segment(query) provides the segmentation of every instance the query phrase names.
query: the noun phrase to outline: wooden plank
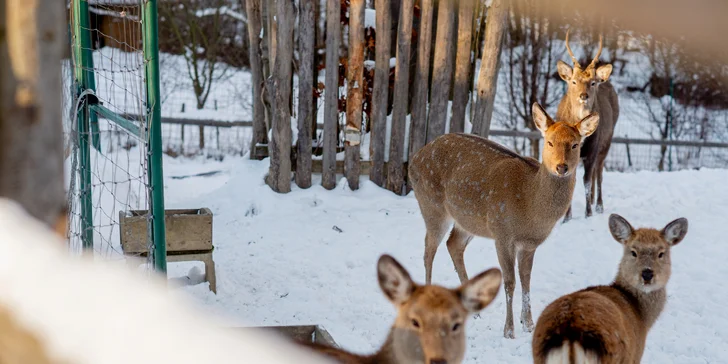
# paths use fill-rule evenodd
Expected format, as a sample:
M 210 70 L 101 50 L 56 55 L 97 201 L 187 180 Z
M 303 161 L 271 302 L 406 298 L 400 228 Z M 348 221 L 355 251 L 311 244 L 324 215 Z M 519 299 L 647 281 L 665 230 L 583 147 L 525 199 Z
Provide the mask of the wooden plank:
M 246 7 L 249 42 L 249 56 L 251 76 L 253 101 L 252 109 L 253 113 L 253 119 L 252 123 L 253 131 L 253 137 L 251 145 L 251 159 L 254 155 L 253 150 L 257 144 L 267 144 L 267 132 L 265 124 L 265 107 L 262 101 L 262 90 L 263 74 L 262 61 L 260 51 L 260 39 L 259 35 L 261 31 L 261 0 L 246 0 Z
M 213 249 L 212 238 L 212 229 L 213 215 L 207 207 L 202 209 L 165 210 L 165 225 L 167 252 L 171 254 L 183 252 L 190 252 L 209 251 Z M 124 254 L 137 255 L 143 255 L 148 253 L 148 216 L 146 210 L 119 211 L 120 235 L 120 241 Z
M 376 42 L 375 49 L 376 53 L 375 68 L 372 102 L 371 149 L 372 168 L 369 175 L 371 181 L 380 186 L 384 186 L 384 164 L 387 110 L 388 100 L 391 45 L 391 15 L 388 0 L 376 0 L 375 4 L 376 12 Z
M 349 49 L 348 53 L 349 59 L 347 69 L 347 93 L 345 139 L 345 176 L 351 190 L 359 189 L 361 132 L 362 122 L 363 91 L 365 87 L 363 78 L 364 56 L 364 18 L 365 0 L 350 0 L 349 15 Z
M 394 106 L 392 116 L 392 124 L 387 183 L 387 188 L 397 194 L 402 194 L 404 185 L 404 174 L 403 157 L 405 137 L 406 118 L 408 105 L 410 50 L 413 20 L 413 0 L 401 0 L 400 17 L 397 41 L 397 62 L 395 72 L 394 97 Z
M 323 145 L 323 152 L 324 170 L 322 174 L 322 186 L 326 189 L 332 190 L 336 186 L 335 163 L 336 158 L 335 153 L 337 142 L 338 108 L 338 84 L 339 74 L 338 70 L 339 62 L 338 56 L 340 39 L 341 35 L 340 28 L 340 15 L 341 7 L 340 0 L 327 0 L 326 19 L 327 23 L 326 38 L 326 56 L 324 122 Z
M 509 0 L 494 0 L 487 14 L 484 49 L 478 79 L 477 91 L 475 104 L 473 108 L 474 115 L 472 133 L 487 137 L 490 130 L 491 121 L 494 105 L 497 83 L 497 79 L 504 36 L 507 26 L 507 20 L 509 12 Z
M 315 111 L 313 102 L 314 82 L 313 74 L 314 70 L 315 22 L 315 1 L 302 1 L 300 7 L 298 34 L 300 63 L 299 68 L 299 78 L 298 123 L 297 152 L 298 158 L 296 164 L 295 180 L 298 187 L 305 189 L 311 187 L 311 172 L 312 138 L 311 128 L 314 123 Z
M 427 136 L 426 140 L 428 143 L 444 133 L 445 129 L 447 114 L 447 109 L 452 79 L 453 64 L 451 64 L 453 48 L 451 41 L 453 37 L 455 18 L 455 0 L 440 0 L 438 10 L 438 14 L 436 40 L 436 44 L 441 45 L 434 50 L 432 88 L 430 98 L 430 106 L 428 120 Z
M 425 145 L 427 132 L 427 105 L 429 98 L 429 84 L 432 42 L 431 42 L 434 6 L 434 0 L 422 0 L 417 56 L 417 63 L 414 84 L 412 104 L 410 133 L 409 156 L 408 160 Z
M 471 46 L 473 35 L 472 29 L 473 25 L 473 15 L 475 12 L 475 0 L 461 0 L 459 4 L 458 19 L 457 46 L 455 66 L 455 70 L 454 91 L 449 132 L 464 132 L 465 112 L 469 97 L 471 68 Z
M 275 59 L 274 78 L 275 99 L 272 132 L 273 141 L 275 144 L 272 150 L 269 172 L 267 182 L 274 191 L 281 193 L 286 193 L 290 191 L 291 169 L 290 161 L 292 132 L 290 123 L 291 117 L 290 103 L 291 91 L 290 81 L 292 74 L 293 40 L 293 27 L 295 18 L 293 12 L 293 6 L 290 0 L 276 0 L 276 7 L 277 38 L 276 42 L 277 46 Z

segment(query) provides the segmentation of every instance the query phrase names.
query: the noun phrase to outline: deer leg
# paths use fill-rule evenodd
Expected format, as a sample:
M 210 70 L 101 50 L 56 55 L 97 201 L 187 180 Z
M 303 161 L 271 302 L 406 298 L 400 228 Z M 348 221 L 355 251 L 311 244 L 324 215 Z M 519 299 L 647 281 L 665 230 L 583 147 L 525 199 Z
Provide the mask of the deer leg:
M 592 216 L 591 200 L 592 190 L 592 181 L 594 170 L 593 163 L 585 163 L 585 173 L 583 179 L 585 189 L 586 205 L 586 210 L 585 215 L 587 218 Z
M 464 252 L 467 246 L 474 236 L 460 227 L 456 223 L 447 242 L 447 247 L 461 283 L 467 282 L 468 278 L 464 263 Z
M 598 170 L 595 170 L 592 175 L 592 179 L 590 195 L 590 205 L 594 205 L 595 199 L 595 191 L 596 183 L 598 172 Z
M 515 249 L 512 241 L 508 240 L 496 240 L 496 248 L 499 262 L 503 275 L 504 286 L 506 297 L 506 307 L 507 309 L 504 330 L 504 337 L 514 339 L 513 306 L 513 296 L 515 288 Z
M 534 325 L 532 317 L 530 302 L 530 282 L 535 250 L 523 249 L 518 252 L 518 262 L 519 274 L 522 290 L 522 309 L 520 322 L 522 323 L 524 331 L 528 332 L 532 332 L 534 328 Z
M 426 230 L 424 260 L 426 275 L 426 283 L 430 285 L 432 276 L 432 267 L 437 250 L 441 242 L 449 230 L 451 219 L 446 213 L 442 207 L 422 201 L 419 204 L 425 222 Z
M 572 209 L 570 205 L 565 215 L 562 223 L 565 223 L 571 220 L 572 218 Z
M 601 160 L 596 173 L 597 190 L 598 196 L 595 211 L 600 214 L 604 212 L 602 193 L 602 184 L 604 164 L 606 158 Z

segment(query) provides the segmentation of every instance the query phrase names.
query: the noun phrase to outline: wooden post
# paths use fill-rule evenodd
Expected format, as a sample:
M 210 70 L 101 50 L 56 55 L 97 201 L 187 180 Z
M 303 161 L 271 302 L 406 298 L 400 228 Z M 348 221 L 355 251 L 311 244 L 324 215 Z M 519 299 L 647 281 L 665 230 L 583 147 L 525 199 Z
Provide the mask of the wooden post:
M 429 82 L 431 58 L 431 53 L 432 20 L 434 9 L 434 0 L 422 0 L 418 45 L 417 62 L 413 93 L 410 131 L 409 160 L 411 160 L 413 155 L 425 145 L 427 132 L 427 105 L 429 97 Z
M 457 49 L 455 71 L 454 91 L 450 124 L 450 132 L 464 132 L 465 112 L 469 97 L 471 68 L 471 45 L 473 34 L 472 30 L 473 22 L 473 15 L 475 12 L 475 0 L 461 0 L 459 4 L 458 20 Z
M 427 138 L 428 143 L 445 132 L 445 126 L 447 115 L 447 109 L 452 79 L 453 64 L 451 64 L 453 47 L 452 43 L 455 19 L 455 0 L 440 0 L 438 11 L 436 42 L 437 46 L 434 53 L 432 89 L 430 97 L 430 107 L 428 119 Z
M 254 160 L 256 147 L 259 144 L 267 144 L 267 132 L 265 124 L 265 106 L 262 101 L 262 83 L 264 79 L 262 61 L 260 52 L 261 14 L 261 0 L 246 0 L 247 21 L 249 40 L 249 60 L 250 64 L 253 100 L 253 136 L 251 146 L 250 158 Z
M 335 168 L 336 160 L 337 131 L 338 119 L 338 80 L 339 76 L 338 71 L 339 61 L 338 57 L 340 38 L 340 15 L 341 7 L 340 0 L 327 0 L 326 22 L 327 20 L 326 45 L 325 104 L 323 147 L 323 157 L 322 186 L 326 189 L 332 190 L 336 184 L 336 172 Z
M 507 26 L 507 22 L 509 11 L 509 0 L 494 0 L 487 14 L 484 49 L 478 78 L 477 93 L 473 111 L 474 113 L 472 133 L 485 137 L 489 134 L 494 101 L 496 92 L 498 71 L 504 36 Z
M 350 190 L 357 190 L 359 186 L 360 164 L 360 152 L 363 98 L 364 86 L 363 74 L 364 58 L 364 18 L 365 0 L 350 0 L 349 17 L 349 43 L 347 75 L 347 94 L 345 140 L 345 174 Z
M 310 188 L 311 182 L 312 144 L 311 125 L 314 124 L 315 111 L 313 102 L 314 82 L 313 74 L 314 70 L 315 25 L 315 1 L 302 1 L 300 6 L 298 35 L 300 60 L 299 73 L 298 128 L 296 170 L 295 179 L 297 185 L 301 188 Z
M 390 7 L 387 0 L 376 0 L 375 6 L 376 12 L 376 42 L 375 47 L 376 55 L 372 102 L 371 151 L 371 159 L 372 167 L 370 173 L 370 180 L 378 186 L 384 186 L 384 164 L 387 114 L 388 106 L 388 99 L 391 45 L 391 18 Z
M 387 188 L 397 194 L 402 194 L 404 185 L 404 175 L 403 154 L 404 150 L 406 119 L 408 104 L 409 82 L 410 50 L 413 20 L 413 0 L 402 0 L 401 4 L 396 56 L 397 62 L 395 72 L 394 97 L 394 106 L 392 116 L 392 124 L 387 182 Z
M 61 123 L 63 110 L 61 104 L 62 85 L 61 80 L 61 61 L 67 41 L 65 22 L 67 11 L 63 2 L 31 0 L 27 1 L 3 0 L 0 4 L 0 29 L 4 37 L 0 37 L 0 141 L 0 195 L 18 202 L 28 213 L 53 228 L 63 224 L 65 208 L 63 153 L 63 128 Z
M 291 125 L 291 113 L 289 101 L 291 96 L 290 80 L 292 72 L 293 42 L 293 24 L 295 19 L 293 13 L 293 5 L 290 0 L 276 0 L 277 45 L 273 75 L 275 93 L 273 126 L 272 136 L 275 141 L 274 155 L 270 157 L 270 166 L 268 178 L 268 183 L 275 192 L 285 193 L 290 191 L 291 169 L 291 140 L 292 136 Z

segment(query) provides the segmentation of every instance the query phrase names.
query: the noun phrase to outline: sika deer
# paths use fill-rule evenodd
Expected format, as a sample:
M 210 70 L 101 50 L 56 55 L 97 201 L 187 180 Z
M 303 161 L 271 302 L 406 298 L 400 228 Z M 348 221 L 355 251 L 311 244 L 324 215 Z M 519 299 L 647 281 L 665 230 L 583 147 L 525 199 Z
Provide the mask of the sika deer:
M 615 281 L 610 286 L 595 286 L 561 297 L 546 307 L 538 321 L 532 343 L 534 363 L 572 363 L 631 364 L 640 362 L 648 332 L 659 316 L 666 302 L 666 285 L 671 275 L 670 249 L 684 238 L 687 232 L 688 220 L 681 218 L 673 221 L 660 231 L 646 228 L 635 229 L 621 216 L 613 214 L 609 219 L 609 228 L 614 238 L 623 245 L 624 252 Z
M 517 257 L 523 296 L 521 321 L 528 332 L 533 330 L 529 296 L 531 272 L 535 250 L 549 235 L 553 227 L 564 214 L 572 198 L 581 142 L 598 128 L 599 116 L 593 113 L 576 124 L 553 121 L 537 102 L 532 107 L 534 122 L 546 140 L 542 164 L 532 158 L 522 157 L 502 146 L 479 136 L 464 134 L 447 134 L 439 137 L 416 153 L 410 164 L 409 173 L 426 227 L 424 258 L 427 284 L 431 282 L 433 260 L 440 243 L 454 221 L 454 226 L 447 242 L 447 247 L 461 282 L 468 280 L 463 258 L 465 249 L 474 235 L 494 239 L 504 279 L 507 307 L 504 335 L 508 338 L 514 338 L 513 327 L 512 300 L 515 287 L 515 261 Z
M 367 356 L 353 354 L 346 351 L 317 344 L 304 344 L 316 351 L 341 363 L 360 364 L 370 363 L 385 364 L 405 363 L 410 364 L 458 364 L 462 362 L 466 347 L 465 322 L 470 315 L 481 310 L 490 304 L 497 294 L 501 283 L 501 272 L 496 267 L 483 272 L 456 289 L 448 289 L 440 286 L 430 285 L 421 286 L 413 282 L 409 274 L 395 259 L 388 255 L 383 255 L 378 261 L 378 278 L 380 286 L 385 295 L 397 308 L 397 317 L 384 344 L 375 354 Z
M 602 183 L 604 164 L 610 148 L 615 126 L 619 115 L 618 98 L 614 88 L 608 80 L 612 71 L 612 65 L 608 64 L 596 67 L 597 62 L 602 50 L 602 39 L 600 35 L 599 49 L 596 56 L 586 68 L 582 68 L 569 46 L 569 30 L 566 34 L 566 48 L 574 64 L 574 69 L 562 61 L 558 61 L 557 66 L 559 75 L 567 84 L 568 88 L 558 107 L 556 118 L 563 121 L 575 123 L 592 113 L 598 113 L 600 117 L 600 126 L 592 136 L 586 139 L 582 147 L 580 156 L 584 163 L 585 170 L 583 180 L 586 198 L 586 217 L 590 217 L 592 213 L 591 206 L 594 202 L 596 185 L 598 195 L 596 209 L 598 213 L 603 213 Z M 564 218 L 565 223 L 572 217 L 570 206 Z

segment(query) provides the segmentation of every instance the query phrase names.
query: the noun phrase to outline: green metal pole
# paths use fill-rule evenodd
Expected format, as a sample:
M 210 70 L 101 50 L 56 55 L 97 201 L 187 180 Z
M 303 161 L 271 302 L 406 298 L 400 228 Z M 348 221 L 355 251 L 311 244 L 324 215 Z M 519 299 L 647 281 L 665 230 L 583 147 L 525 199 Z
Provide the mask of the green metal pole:
M 143 10 L 143 34 L 147 98 L 147 108 L 149 127 L 149 151 L 148 155 L 149 177 L 151 192 L 151 216 L 153 217 L 151 226 L 152 230 L 151 234 L 154 244 L 153 255 L 155 270 L 166 275 L 167 266 L 166 261 L 165 218 L 163 180 L 161 122 L 158 34 L 157 0 L 145 0 Z
M 81 221 L 81 233 L 83 251 L 93 253 L 93 222 L 90 151 L 89 138 L 89 125 L 90 113 L 86 104 L 77 116 L 79 147 L 80 168 L 79 175 L 80 183 Z M 74 33 L 73 38 L 75 64 L 74 70 L 77 95 L 79 95 L 85 90 L 94 85 L 93 78 L 93 64 L 91 50 L 91 39 L 89 29 L 89 19 L 88 2 L 84 0 L 73 0 L 73 27 Z

